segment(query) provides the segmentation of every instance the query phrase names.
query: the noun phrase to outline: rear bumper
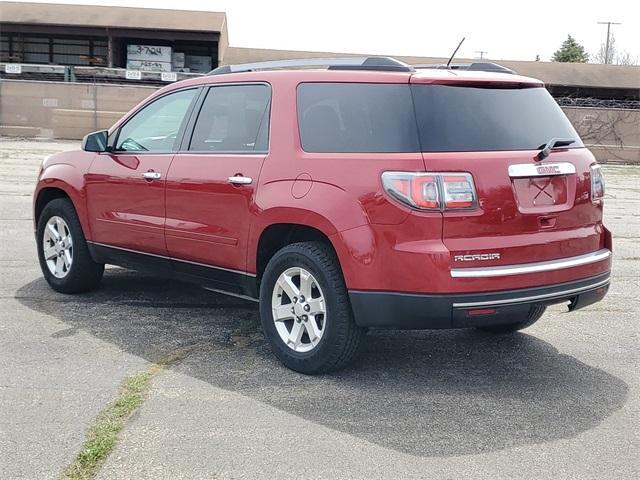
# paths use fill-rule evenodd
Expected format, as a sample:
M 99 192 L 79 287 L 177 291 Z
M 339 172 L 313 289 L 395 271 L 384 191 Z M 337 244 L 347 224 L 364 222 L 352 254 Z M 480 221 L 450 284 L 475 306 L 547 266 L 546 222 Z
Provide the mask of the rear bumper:
M 415 329 L 460 328 L 513 322 L 515 317 L 526 314 L 532 305 L 547 305 L 569 301 L 569 310 L 576 310 L 601 300 L 607 293 L 610 281 L 610 271 L 594 277 L 542 287 L 527 288 L 494 292 L 463 294 L 439 295 L 349 290 L 349 295 L 356 322 L 360 326 L 384 328 Z

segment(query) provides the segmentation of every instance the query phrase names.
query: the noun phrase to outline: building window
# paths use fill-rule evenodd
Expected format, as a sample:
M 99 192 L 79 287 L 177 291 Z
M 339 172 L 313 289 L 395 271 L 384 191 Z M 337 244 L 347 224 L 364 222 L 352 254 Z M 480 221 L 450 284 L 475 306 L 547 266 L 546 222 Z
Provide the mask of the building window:
M 79 66 L 84 65 L 107 65 L 107 39 L 103 37 L 63 37 L 41 36 L 25 36 L 18 34 L 7 34 L 0 37 L 0 61 L 42 64 L 55 64 Z

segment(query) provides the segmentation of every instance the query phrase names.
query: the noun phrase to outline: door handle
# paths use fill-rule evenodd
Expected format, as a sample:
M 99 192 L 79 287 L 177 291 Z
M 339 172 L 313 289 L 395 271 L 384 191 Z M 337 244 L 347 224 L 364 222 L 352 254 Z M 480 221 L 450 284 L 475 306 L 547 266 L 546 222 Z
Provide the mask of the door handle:
M 148 171 L 149 172 L 145 172 L 141 175 L 147 180 L 153 180 L 160 179 L 162 175 L 161 174 L 160 172 Z
M 252 179 L 253 178 L 240 175 L 238 175 L 234 176 L 228 177 L 228 182 L 232 184 L 241 185 L 248 185 L 252 183 Z

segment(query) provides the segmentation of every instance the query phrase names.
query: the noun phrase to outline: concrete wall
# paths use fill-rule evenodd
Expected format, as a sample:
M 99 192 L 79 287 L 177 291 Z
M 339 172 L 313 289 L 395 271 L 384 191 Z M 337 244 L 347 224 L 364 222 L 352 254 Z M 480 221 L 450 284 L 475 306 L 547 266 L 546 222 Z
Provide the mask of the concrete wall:
M 54 138 L 79 139 L 91 131 L 108 128 L 116 122 L 121 116 L 154 91 L 157 87 L 139 86 L 96 85 L 85 83 L 73 83 L 26 81 L 5 81 L 0 82 L 0 135 Z
M 594 108 L 576 107 L 565 107 L 563 110 L 581 136 L 582 140 L 592 151 L 598 160 L 615 161 L 628 161 L 640 164 L 640 110 Z
M 54 138 L 81 139 L 88 132 L 109 127 L 125 113 L 155 90 L 154 86 L 122 86 L 118 85 L 4 80 L 0 84 L 0 135 Z M 568 107 L 563 109 L 583 139 L 599 160 L 640 162 L 640 110 L 605 109 Z

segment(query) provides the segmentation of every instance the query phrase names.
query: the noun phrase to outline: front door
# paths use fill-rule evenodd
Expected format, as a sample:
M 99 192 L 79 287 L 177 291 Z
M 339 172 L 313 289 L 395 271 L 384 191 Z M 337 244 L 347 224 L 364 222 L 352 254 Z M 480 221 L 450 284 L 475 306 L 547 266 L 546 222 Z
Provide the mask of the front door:
M 211 278 L 219 283 L 236 284 L 237 274 L 245 271 L 247 244 L 255 191 L 259 175 L 268 147 L 270 87 L 262 83 L 211 87 L 203 101 L 189 140 L 183 143 L 183 151 L 177 153 L 169 169 L 166 191 L 166 241 L 170 256 L 177 260 L 175 268 L 194 275 Z
M 87 201 L 93 241 L 104 245 L 167 256 L 164 234 L 165 210 L 165 187 L 168 170 L 174 155 L 177 139 L 185 121 L 186 115 L 198 89 L 188 89 L 168 94 L 153 101 L 134 114 L 114 135 L 113 150 L 96 156 L 87 175 Z

